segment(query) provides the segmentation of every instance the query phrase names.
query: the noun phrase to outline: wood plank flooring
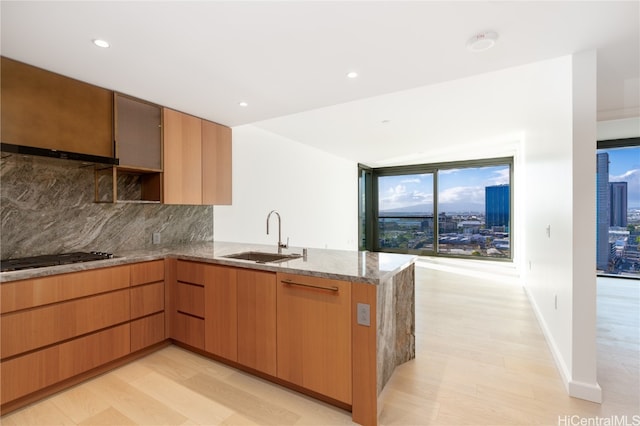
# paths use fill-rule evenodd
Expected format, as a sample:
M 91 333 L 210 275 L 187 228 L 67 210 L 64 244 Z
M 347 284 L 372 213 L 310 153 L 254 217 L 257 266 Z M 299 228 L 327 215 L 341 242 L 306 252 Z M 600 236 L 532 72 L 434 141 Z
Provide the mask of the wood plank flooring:
M 384 425 L 569 425 L 571 415 L 578 419 L 627 415 L 626 422 L 640 421 L 640 394 L 640 281 L 600 279 L 598 289 L 598 380 L 603 389 L 604 402 L 600 405 L 568 397 L 540 329 L 522 288 L 508 279 L 493 279 L 484 274 L 479 278 L 448 271 L 419 267 L 416 271 L 416 359 L 399 366 L 380 397 L 379 422 Z M 176 347 L 170 346 L 139 360 L 0 418 L 2 425 L 267 425 L 336 425 L 352 423 L 349 413 Z

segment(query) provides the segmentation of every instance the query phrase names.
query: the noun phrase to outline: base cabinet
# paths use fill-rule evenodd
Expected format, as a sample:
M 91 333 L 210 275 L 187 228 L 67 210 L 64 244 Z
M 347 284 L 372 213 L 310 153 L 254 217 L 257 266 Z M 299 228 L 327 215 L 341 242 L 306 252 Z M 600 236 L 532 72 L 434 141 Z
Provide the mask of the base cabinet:
M 178 311 L 173 318 L 173 331 L 172 338 L 178 341 L 199 349 L 204 349 L 204 319 L 191 316 Z
M 351 306 L 351 290 L 349 282 L 297 275 L 277 273 L 277 377 L 347 404 L 352 402 Z
M 131 265 L 130 311 L 131 327 L 131 353 L 162 341 L 166 339 L 164 314 L 165 306 L 164 260 L 158 260 Z
M 242 269 L 237 271 L 237 307 L 238 329 L 238 363 L 276 377 L 277 366 L 276 359 L 276 273 Z
M 2 404 L 6 403 L 94 368 L 124 356 L 128 354 L 130 342 L 129 323 L 116 327 L 14 358 L 0 363 L 0 376 L 2 392 L 0 399 Z
M 171 295 L 174 299 L 172 303 L 171 322 L 171 330 L 170 337 L 178 341 L 199 349 L 205 349 L 205 290 L 204 286 L 205 276 L 205 265 L 201 263 L 177 260 L 176 264 L 175 281 L 170 284 L 172 286 Z
M 0 293 L 2 297 L 0 346 L 2 350 L 0 354 L 0 402 L 4 412 L 5 404 L 15 407 L 36 392 L 50 392 L 56 386 L 63 386 L 62 382 L 165 340 L 164 299 L 164 260 L 111 267 L 0 284 Z
M 205 350 L 210 353 L 235 362 L 238 358 L 238 350 L 237 288 L 237 268 L 213 265 L 207 265 L 205 271 Z
M 131 351 L 132 353 L 150 346 L 165 340 L 165 330 L 164 326 L 165 322 L 165 316 L 164 311 L 156 314 L 132 321 L 130 322 L 131 330 Z

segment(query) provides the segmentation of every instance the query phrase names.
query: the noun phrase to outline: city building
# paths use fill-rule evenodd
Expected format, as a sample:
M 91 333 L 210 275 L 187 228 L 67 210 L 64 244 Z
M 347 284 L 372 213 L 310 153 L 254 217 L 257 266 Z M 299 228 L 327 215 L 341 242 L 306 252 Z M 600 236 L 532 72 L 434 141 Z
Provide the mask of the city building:
M 510 217 L 510 189 L 509 185 L 496 185 L 485 187 L 485 221 L 486 227 L 490 229 L 496 226 L 502 227 L 503 226 L 508 229 Z
M 626 227 L 628 223 L 627 218 L 627 182 L 609 182 L 609 189 L 610 211 L 610 221 L 608 225 L 618 227 Z
M 607 271 L 610 253 L 609 237 L 608 234 L 610 223 L 610 198 L 609 193 L 610 189 L 609 182 L 609 159 L 607 153 L 598 153 L 596 159 L 596 222 L 597 226 L 596 239 L 596 265 L 597 269 Z

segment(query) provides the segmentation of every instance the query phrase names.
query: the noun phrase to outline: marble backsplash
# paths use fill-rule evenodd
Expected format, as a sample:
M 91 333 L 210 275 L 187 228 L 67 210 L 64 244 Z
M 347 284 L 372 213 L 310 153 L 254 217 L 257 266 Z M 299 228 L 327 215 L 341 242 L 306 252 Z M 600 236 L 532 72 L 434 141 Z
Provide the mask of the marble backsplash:
M 149 249 L 180 243 L 213 241 L 213 207 L 125 203 L 95 203 L 94 169 L 71 161 L 4 154 L 0 164 L 0 214 L 1 222 L 0 245 L 0 258 L 4 259 L 74 251 L 102 251 L 116 253 L 127 250 Z M 118 181 L 119 198 L 134 199 L 139 198 L 140 188 L 139 177 L 134 175 L 124 175 Z M 101 176 L 100 195 L 110 184 L 111 176 Z M 152 245 L 152 232 L 161 232 L 161 245 Z

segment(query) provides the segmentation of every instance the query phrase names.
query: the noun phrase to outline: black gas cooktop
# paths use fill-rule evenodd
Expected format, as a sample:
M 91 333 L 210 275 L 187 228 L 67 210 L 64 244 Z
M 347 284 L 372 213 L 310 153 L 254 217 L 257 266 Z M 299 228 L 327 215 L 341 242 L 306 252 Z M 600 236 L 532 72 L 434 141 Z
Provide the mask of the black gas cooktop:
M 0 260 L 0 272 L 16 271 L 21 270 L 36 268 L 53 266 L 100 260 L 109 259 L 114 257 L 112 253 L 98 252 L 73 252 L 71 253 L 66 253 L 50 255 L 43 255 L 30 257 L 2 260 Z

